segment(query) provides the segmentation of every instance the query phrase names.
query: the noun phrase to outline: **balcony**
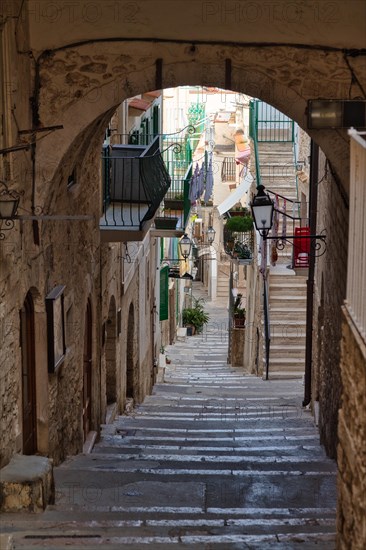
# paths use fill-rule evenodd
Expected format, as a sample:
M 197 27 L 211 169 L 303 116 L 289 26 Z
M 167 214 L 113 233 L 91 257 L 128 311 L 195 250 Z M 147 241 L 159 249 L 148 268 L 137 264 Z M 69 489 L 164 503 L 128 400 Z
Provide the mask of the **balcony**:
M 167 237 L 174 236 L 178 237 L 184 234 L 190 211 L 191 205 L 189 198 L 189 185 L 192 175 L 192 163 L 187 168 L 183 177 L 177 177 L 173 176 L 171 185 L 165 196 L 159 212 L 155 219 L 155 228 L 153 231 L 154 236 Z
M 232 231 L 224 227 L 224 249 L 227 255 L 229 255 L 232 259 L 237 260 L 240 265 L 249 265 L 252 263 L 254 254 L 254 231 L 250 230 L 244 232 Z
M 165 165 L 159 149 L 159 141 L 158 136 L 148 147 L 136 145 L 114 145 L 103 149 L 102 163 L 103 175 L 103 214 L 100 221 L 101 240 L 105 242 L 122 242 L 142 240 L 151 226 L 154 216 L 171 184 L 171 179 Z

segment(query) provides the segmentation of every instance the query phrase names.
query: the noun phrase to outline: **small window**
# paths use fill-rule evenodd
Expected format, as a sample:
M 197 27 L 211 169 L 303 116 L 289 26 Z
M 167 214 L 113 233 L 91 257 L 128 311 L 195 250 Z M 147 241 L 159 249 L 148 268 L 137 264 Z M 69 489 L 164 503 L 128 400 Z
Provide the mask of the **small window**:
M 221 176 L 222 182 L 233 181 L 237 180 L 236 179 L 236 165 L 235 158 L 231 157 L 225 157 L 222 166 Z

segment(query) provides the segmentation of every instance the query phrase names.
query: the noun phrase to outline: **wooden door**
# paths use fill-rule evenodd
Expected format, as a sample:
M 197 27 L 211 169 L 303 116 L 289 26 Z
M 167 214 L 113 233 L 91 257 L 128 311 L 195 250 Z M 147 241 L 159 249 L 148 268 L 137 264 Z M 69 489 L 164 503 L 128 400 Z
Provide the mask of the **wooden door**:
M 91 418 L 92 386 L 92 318 L 90 301 L 88 301 L 85 316 L 84 346 L 83 365 L 83 424 L 84 442 L 91 428 Z
M 36 376 L 35 353 L 35 337 L 34 306 L 32 296 L 28 292 L 21 313 L 21 337 L 22 359 L 22 421 L 23 443 L 23 454 L 30 455 L 37 453 L 36 408 Z

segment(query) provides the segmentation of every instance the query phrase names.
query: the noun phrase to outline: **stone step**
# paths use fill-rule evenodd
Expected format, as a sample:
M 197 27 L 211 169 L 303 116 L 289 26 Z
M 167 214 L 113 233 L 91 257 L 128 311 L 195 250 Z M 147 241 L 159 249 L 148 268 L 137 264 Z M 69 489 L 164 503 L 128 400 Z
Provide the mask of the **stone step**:
M 294 285 L 276 284 L 277 283 L 272 284 L 270 283 L 269 290 L 270 298 L 276 296 L 282 296 L 285 300 L 287 296 L 292 297 L 296 296 L 300 297 L 304 297 L 306 301 L 306 290 L 307 292 L 306 286 L 301 284 L 299 285 Z
M 270 319 L 272 324 L 272 321 L 281 321 L 290 320 L 295 322 L 300 321 L 304 319 L 306 314 L 306 307 L 290 307 L 286 308 L 280 307 L 275 307 L 271 307 L 270 312 Z
M 246 516 L 236 515 L 237 509 L 228 509 L 220 516 L 215 514 L 202 518 L 186 518 L 178 512 L 177 517 L 170 515 L 165 518 L 139 517 L 119 519 L 116 512 L 108 518 L 105 509 L 97 506 L 96 511 L 98 519 L 92 522 L 81 518 L 83 510 L 75 510 L 79 520 L 75 521 L 71 515 L 63 515 L 63 521 L 66 526 L 71 525 L 73 529 L 69 534 L 60 528 L 52 530 L 52 534 L 44 535 L 41 531 L 52 529 L 52 521 L 39 523 L 39 531 L 29 523 L 29 530 L 26 537 L 17 537 L 14 542 L 14 550 L 22 548 L 87 548 L 91 550 L 103 548 L 120 548 L 141 549 L 147 546 L 152 550 L 177 548 L 177 544 L 192 549 L 214 548 L 220 550 L 234 549 L 247 547 L 265 550 L 270 548 L 289 549 L 300 543 L 303 550 L 311 549 L 314 543 L 328 547 L 334 540 L 335 519 L 333 510 L 329 514 L 319 516 L 314 509 L 306 509 L 307 513 L 283 515 L 278 514 L 276 518 L 272 518 L 270 514 L 271 510 L 257 509 L 257 517 L 250 513 Z M 192 507 L 192 511 L 198 511 Z M 211 509 L 216 512 L 216 508 Z
M 304 374 L 305 364 L 305 359 L 287 358 L 271 358 L 270 361 L 271 368 L 275 371 L 290 371 L 288 370 L 296 371 L 300 373 Z
M 270 356 L 273 358 L 293 358 L 300 359 L 305 358 L 305 347 L 302 345 L 297 345 L 290 342 L 285 342 L 284 344 L 272 342 L 271 338 Z
M 270 298 L 270 309 L 275 308 L 285 303 L 288 305 L 289 309 L 293 309 L 306 308 L 306 302 L 305 297 L 301 296 L 290 296 L 288 295 L 285 297 L 280 294 L 274 294 L 276 295 L 271 294 L 269 300 Z

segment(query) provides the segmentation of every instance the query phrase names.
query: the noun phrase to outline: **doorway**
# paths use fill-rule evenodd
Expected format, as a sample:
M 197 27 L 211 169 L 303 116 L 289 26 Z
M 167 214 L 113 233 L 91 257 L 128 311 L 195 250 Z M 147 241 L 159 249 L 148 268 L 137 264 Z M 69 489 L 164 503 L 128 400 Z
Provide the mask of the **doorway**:
M 90 299 L 88 301 L 85 314 L 84 342 L 83 365 L 83 430 L 84 442 L 91 428 L 91 415 L 92 393 L 92 316 Z
M 106 397 L 107 405 L 109 405 L 116 402 L 117 398 L 116 366 L 117 362 L 117 355 L 116 351 L 117 341 L 116 305 L 114 297 L 112 297 L 110 303 L 107 322 L 106 323 L 106 347 L 105 351 L 106 363 Z
M 36 379 L 35 344 L 35 334 L 34 305 L 32 295 L 28 292 L 20 313 L 21 317 L 21 339 L 22 361 L 22 422 L 23 444 L 23 454 L 30 455 L 37 453 L 37 428 L 36 405 Z
M 127 334 L 126 362 L 126 397 L 129 398 L 135 399 L 135 388 L 134 373 L 135 369 L 134 360 L 134 329 L 135 331 L 134 322 L 134 308 L 132 302 L 130 305 L 128 317 Z

